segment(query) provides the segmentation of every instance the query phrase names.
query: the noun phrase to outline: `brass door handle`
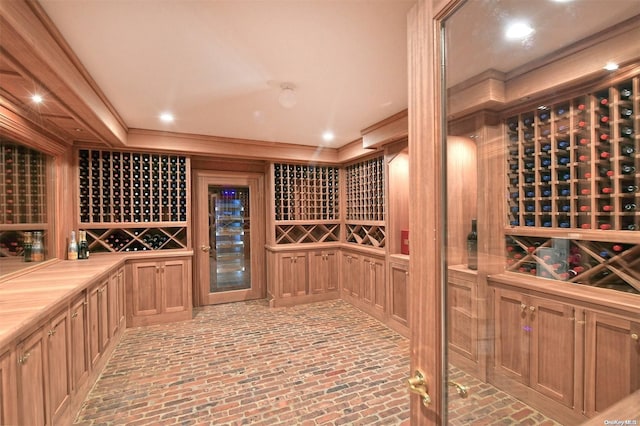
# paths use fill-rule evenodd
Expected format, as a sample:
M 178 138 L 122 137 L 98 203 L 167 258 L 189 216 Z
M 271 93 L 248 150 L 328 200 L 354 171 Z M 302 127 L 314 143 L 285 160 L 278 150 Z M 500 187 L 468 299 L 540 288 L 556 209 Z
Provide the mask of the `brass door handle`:
M 429 406 L 431 402 L 431 398 L 428 393 L 428 386 L 425 379 L 424 375 L 420 370 L 416 370 L 413 377 L 407 379 L 407 383 L 410 392 L 418 394 L 422 397 L 422 402 L 425 407 Z
M 465 386 L 453 381 L 449 381 L 448 384 L 450 386 L 455 386 L 458 394 L 463 399 L 468 397 L 468 392 L 469 388 Z
M 209 252 L 211 248 L 212 247 L 208 246 L 202 245 L 201 248 L 202 251 L 205 252 Z

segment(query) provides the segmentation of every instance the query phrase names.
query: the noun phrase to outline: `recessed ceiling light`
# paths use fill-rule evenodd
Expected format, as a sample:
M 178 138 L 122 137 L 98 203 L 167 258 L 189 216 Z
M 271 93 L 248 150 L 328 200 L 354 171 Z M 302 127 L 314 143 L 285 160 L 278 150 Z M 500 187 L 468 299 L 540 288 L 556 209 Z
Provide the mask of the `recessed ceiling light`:
M 608 62 L 604 67 L 605 70 L 610 71 L 618 70 L 619 66 L 617 63 L 612 62 Z
M 574 0 L 553 0 L 554 2 L 561 3 L 567 3 L 572 1 Z
M 505 32 L 505 37 L 510 40 L 520 40 L 524 39 L 533 33 L 534 30 L 528 23 L 520 21 L 522 22 L 514 22 L 508 26 Z
M 174 117 L 171 113 L 167 112 L 160 114 L 160 120 L 166 123 L 169 123 L 174 121 Z
M 329 131 L 325 131 L 322 135 L 322 139 L 326 142 L 330 142 L 334 140 L 335 136 L 333 132 Z
M 42 103 L 43 101 L 43 97 L 39 94 L 35 94 L 31 96 L 31 100 L 35 103 Z

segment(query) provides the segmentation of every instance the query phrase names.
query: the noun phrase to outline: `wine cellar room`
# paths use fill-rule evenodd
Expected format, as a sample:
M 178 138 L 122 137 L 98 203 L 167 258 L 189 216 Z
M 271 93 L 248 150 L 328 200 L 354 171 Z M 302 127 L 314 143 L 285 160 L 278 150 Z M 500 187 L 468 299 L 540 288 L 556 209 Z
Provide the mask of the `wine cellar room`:
M 137 115 L 110 97 L 109 78 L 83 61 L 95 61 L 64 2 L 0 2 L 0 120 L 0 424 L 71 424 L 128 329 L 190 321 L 202 310 L 221 304 L 261 301 L 272 311 L 341 300 L 409 341 L 410 349 L 403 382 L 412 424 L 438 424 L 433 413 L 453 424 L 500 421 L 478 408 L 481 388 L 509 396 L 540 417 L 563 425 L 589 424 L 622 412 L 636 420 L 640 403 L 640 38 L 640 3 L 633 0 L 541 0 L 532 5 L 516 0 L 420 1 L 380 1 L 401 18 L 400 66 L 393 75 L 402 80 L 401 97 L 369 107 L 376 119 L 360 119 L 355 136 L 332 144 L 305 133 L 305 86 L 268 80 L 251 101 L 269 101 L 286 119 L 270 127 L 271 113 L 250 107 L 251 120 L 233 117 L 245 93 L 204 119 L 227 131 L 234 122 L 238 135 L 174 130 L 191 123 L 184 117 L 147 127 L 124 124 Z M 441 11 L 442 65 L 436 69 L 416 41 L 430 38 L 417 17 L 421 8 Z M 514 40 L 502 41 L 501 27 L 514 15 L 544 25 Z M 279 126 L 298 135 L 298 142 L 286 143 L 273 138 Z M 96 24 L 102 22 L 98 3 L 84 10 Z M 443 93 L 431 93 L 423 81 L 436 79 Z M 190 5 L 168 2 L 165 6 L 183 13 Z M 45 100 L 34 107 L 33 88 L 41 90 Z M 440 313 L 434 323 L 422 320 L 424 311 Z M 434 333 L 441 338 L 442 354 L 430 343 Z M 434 98 L 435 112 L 426 105 L 425 89 Z M 424 379 L 442 378 L 442 386 L 424 384 Z M 139 109 L 141 96 L 123 98 Z M 203 115 L 207 102 L 189 107 Z

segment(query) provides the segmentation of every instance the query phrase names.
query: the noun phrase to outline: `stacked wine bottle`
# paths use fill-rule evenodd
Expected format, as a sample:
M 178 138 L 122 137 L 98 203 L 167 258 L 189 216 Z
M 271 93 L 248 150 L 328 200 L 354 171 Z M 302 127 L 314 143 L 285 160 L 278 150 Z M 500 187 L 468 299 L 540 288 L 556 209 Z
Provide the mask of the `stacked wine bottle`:
M 377 157 L 372 159 L 353 164 L 346 167 L 346 204 L 347 208 L 346 215 L 347 221 L 384 221 L 384 157 Z
M 541 106 L 536 110 L 507 117 L 506 122 L 509 210 L 510 226 L 595 230 L 640 231 L 639 188 L 640 184 L 639 125 L 640 121 L 638 87 L 640 83 L 637 77 L 616 85 L 565 101 Z

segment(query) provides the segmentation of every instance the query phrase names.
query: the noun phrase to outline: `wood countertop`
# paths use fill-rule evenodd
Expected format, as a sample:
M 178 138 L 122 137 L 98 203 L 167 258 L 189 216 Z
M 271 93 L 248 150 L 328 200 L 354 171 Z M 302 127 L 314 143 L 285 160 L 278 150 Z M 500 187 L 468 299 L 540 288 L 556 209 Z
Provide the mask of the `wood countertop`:
M 41 321 L 66 305 L 79 293 L 129 260 L 152 260 L 157 258 L 188 257 L 193 255 L 193 251 L 173 251 L 169 253 L 147 253 L 143 256 L 136 254 L 115 254 L 92 256 L 89 260 L 66 261 L 60 260 L 51 264 L 0 283 L 0 349 L 12 343 L 14 339 L 22 336 Z

